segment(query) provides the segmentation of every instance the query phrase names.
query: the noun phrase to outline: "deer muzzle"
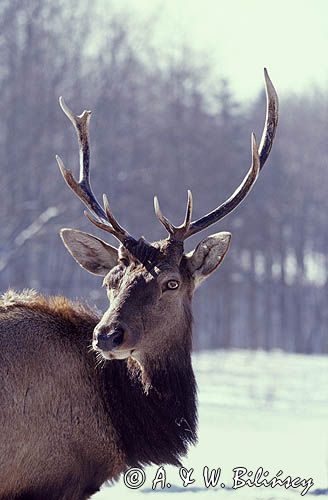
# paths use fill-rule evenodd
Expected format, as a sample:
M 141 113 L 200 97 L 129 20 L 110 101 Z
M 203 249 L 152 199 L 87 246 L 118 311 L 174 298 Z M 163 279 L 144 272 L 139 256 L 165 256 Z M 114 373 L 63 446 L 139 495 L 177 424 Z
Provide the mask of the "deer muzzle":
M 99 349 L 103 351 L 113 351 L 118 348 L 123 344 L 125 335 L 123 328 L 119 327 L 114 330 L 109 331 L 103 330 L 95 331 L 95 337 L 94 346 Z

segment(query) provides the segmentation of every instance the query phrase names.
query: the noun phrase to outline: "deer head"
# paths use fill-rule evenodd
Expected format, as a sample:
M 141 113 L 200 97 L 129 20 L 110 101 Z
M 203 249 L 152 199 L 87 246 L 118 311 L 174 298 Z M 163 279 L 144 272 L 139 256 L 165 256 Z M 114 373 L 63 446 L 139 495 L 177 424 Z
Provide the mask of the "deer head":
M 168 356 L 178 356 L 178 352 L 191 352 L 191 301 L 195 289 L 219 267 L 228 251 L 231 237 L 230 233 L 220 232 L 204 238 L 191 253 L 184 253 L 184 241 L 189 237 L 216 223 L 236 208 L 251 190 L 271 150 L 278 120 L 278 99 L 270 78 L 264 70 L 267 100 L 267 113 L 259 149 L 253 133 L 251 140 L 252 158 L 251 167 L 240 185 L 228 200 L 200 219 L 192 221 L 192 196 L 189 190 L 185 217 L 181 226 L 174 226 L 162 213 L 156 196 L 154 202 L 156 216 L 168 232 L 167 239 L 150 243 L 143 238 L 135 239 L 116 220 L 104 194 L 102 207 L 91 190 L 89 174 L 89 124 L 91 112 L 86 110 L 79 116 L 75 116 L 60 97 L 60 106 L 75 128 L 79 142 L 80 160 L 80 178 L 77 182 L 71 172 L 65 168 L 62 160 L 57 156 L 58 165 L 67 184 L 86 206 L 89 211 L 84 214 L 99 228 L 114 235 L 120 243 L 119 248 L 115 248 L 104 241 L 87 233 L 72 229 L 62 229 L 60 234 L 65 246 L 78 264 L 91 273 L 103 276 L 103 283 L 107 290 L 109 307 L 96 327 L 93 336 L 93 347 L 108 359 L 134 358 L 142 365 L 149 359 L 156 360 Z

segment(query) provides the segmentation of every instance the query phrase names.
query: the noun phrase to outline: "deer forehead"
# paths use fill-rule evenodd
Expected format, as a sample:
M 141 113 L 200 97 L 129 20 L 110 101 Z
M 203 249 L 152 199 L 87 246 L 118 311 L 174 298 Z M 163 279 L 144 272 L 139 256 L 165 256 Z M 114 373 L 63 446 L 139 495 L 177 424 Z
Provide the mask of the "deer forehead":
M 160 240 L 149 243 L 149 246 L 157 250 L 156 257 L 152 262 L 154 266 L 156 276 L 162 275 L 165 273 L 179 273 L 181 260 L 184 254 L 183 251 L 183 245 L 178 242 L 173 242 L 168 239 Z M 149 278 L 149 272 L 145 272 L 145 267 L 140 265 L 140 261 L 121 244 L 118 249 L 118 260 L 127 260 L 130 266 L 133 265 L 133 269 L 140 273 L 144 272 L 145 277 Z
M 152 244 L 163 250 L 160 260 L 154 266 L 154 274 L 149 273 L 145 267 L 135 258 L 129 254 L 128 250 L 122 246 L 118 250 L 118 260 L 128 259 L 128 266 L 119 265 L 112 269 L 105 277 L 103 283 L 107 287 L 115 289 L 114 294 L 123 296 L 121 298 L 137 294 L 143 295 L 143 292 L 154 292 L 154 299 L 157 292 L 167 280 L 177 280 L 183 285 L 188 285 L 190 277 L 184 264 L 184 256 L 172 255 L 172 249 L 169 249 L 166 241 L 157 241 Z M 181 291 L 185 288 L 181 286 Z
M 115 284 L 115 282 L 119 282 L 121 289 L 127 288 L 131 289 L 146 286 L 159 286 L 167 280 L 177 280 L 182 281 L 184 277 L 185 273 L 177 266 L 166 264 L 168 265 L 163 264 L 159 267 L 155 266 L 156 273 L 153 277 L 144 267 L 144 266 L 137 262 L 133 262 L 126 268 L 119 267 L 112 269 L 105 277 L 103 281 L 104 286 L 110 286 Z

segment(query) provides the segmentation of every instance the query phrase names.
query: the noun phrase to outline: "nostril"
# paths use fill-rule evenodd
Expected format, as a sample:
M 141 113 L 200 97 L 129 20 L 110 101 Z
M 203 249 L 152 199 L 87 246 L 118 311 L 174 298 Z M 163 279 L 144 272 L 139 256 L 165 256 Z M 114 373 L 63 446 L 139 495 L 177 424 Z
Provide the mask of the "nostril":
M 99 349 L 106 351 L 111 350 L 118 347 L 123 343 L 124 339 L 124 331 L 122 328 L 118 328 L 113 331 L 99 331 L 96 337 L 96 344 Z
M 113 347 L 117 347 L 121 345 L 123 343 L 124 337 L 124 332 L 122 328 L 120 328 L 116 330 L 110 335 L 110 337 Z
M 96 344 L 99 349 L 101 349 L 106 350 L 108 343 L 109 334 L 104 332 L 99 332 L 96 336 Z
M 103 332 L 99 332 L 101 333 L 98 333 L 96 337 L 98 341 L 99 341 L 99 340 L 103 342 L 104 341 L 106 341 L 109 337 L 109 333 Z

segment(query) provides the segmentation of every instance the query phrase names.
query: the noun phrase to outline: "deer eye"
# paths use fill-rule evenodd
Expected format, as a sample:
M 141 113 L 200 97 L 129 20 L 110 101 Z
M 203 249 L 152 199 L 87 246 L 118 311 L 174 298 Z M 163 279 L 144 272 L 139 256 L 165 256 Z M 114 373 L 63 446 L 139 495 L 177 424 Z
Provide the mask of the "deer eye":
M 179 286 L 179 282 L 176 280 L 169 280 L 166 285 L 167 289 L 172 290 L 177 289 Z

